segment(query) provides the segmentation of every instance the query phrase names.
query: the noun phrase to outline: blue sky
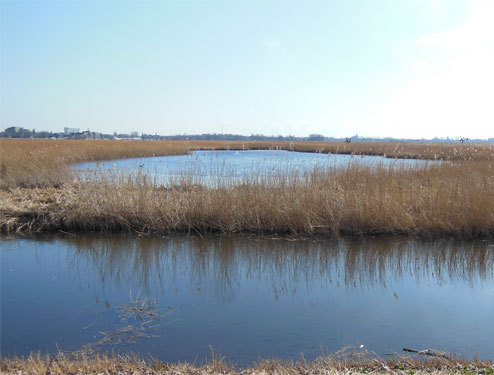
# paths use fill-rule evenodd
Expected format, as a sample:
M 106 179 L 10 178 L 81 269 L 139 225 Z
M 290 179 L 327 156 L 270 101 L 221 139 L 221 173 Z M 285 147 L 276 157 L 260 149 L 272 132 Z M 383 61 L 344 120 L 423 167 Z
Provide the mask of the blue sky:
M 494 137 L 494 0 L 430 0 L 226 1 L 1 1 L 1 127 L 22 126 L 30 129 L 60 131 L 66 126 L 111 133 L 136 131 L 163 134 L 228 133 L 302 136 L 315 133 L 338 137 L 355 135 L 385 137 Z

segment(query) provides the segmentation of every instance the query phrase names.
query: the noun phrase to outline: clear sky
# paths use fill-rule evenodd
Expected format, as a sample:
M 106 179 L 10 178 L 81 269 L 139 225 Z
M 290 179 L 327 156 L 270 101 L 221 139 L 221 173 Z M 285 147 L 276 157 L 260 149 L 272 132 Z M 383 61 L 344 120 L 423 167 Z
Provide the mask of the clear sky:
M 253 0 L 159 1 L 1 1 L 1 128 L 20 126 L 30 129 L 60 131 L 67 126 L 109 133 L 134 131 L 163 134 L 225 133 L 305 136 L 314 133 L 337 137 L 358 136 L 430 138 L 435 136 L 494 138 L 494 0 L 395 0 L 257 1 Z

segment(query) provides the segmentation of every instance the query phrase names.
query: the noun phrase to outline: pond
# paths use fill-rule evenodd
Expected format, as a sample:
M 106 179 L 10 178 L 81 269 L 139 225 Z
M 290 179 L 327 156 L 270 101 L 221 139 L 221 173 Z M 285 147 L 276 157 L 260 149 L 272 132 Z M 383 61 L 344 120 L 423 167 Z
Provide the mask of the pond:
M 1 355 L 26 354 L 33 351 L 54 353 L 59 348 L 70 352 L 84 348 L 101 351 L 135 352 L 144 355 L 149 354 L 164 361 L 190 361 L 199 364 L 211 356 L 211 350 L 240 366 L 246 366 L 261 358 L 300 359 L 302 352 L 306 359 L 338 350 L 347 345 L 361 346 L 381 356 L 391 353 L 401 353 L 404 347 L 419 349 L 433 348 L 471 358 L 476 354 L 483 358 L 494 359 L 494 324 L 494 241 L 464 242 L 448 241 L 434 242 L 406 239 L 389 239 L 302 241 L 238 238 L 131 238 L 123 236 L 90 237 L 78 236 L 34 239 L 1 239 Z
M 408 159 L 393 159 L 376 156 L 357 156 L 336 154 L 308 153 L 277 150 L 249 150 L 247 151 L 194 151 L 186 155 L 123 159 L 110 161 L 83 163 L 73 165 L 73 169 L 82 173 L 84 177 L 100 176 L 100 172 L 114 176 L 119 176 L 131 174 L 144 174 L 150 176 L 158 183 L 171 183 L 183 181 L 194 183 L 212 185 L 236 184 L 257 179 L 269 178 L 302 176 L 315 170 L 326 170 L 345 167 L 357 163 L 364 166 L 394 168 L 420 166 L 440 162 Z

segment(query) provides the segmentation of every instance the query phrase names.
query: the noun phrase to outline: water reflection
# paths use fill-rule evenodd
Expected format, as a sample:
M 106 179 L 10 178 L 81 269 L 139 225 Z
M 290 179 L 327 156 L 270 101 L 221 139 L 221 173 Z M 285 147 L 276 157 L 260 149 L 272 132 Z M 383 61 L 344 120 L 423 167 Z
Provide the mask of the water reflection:
M 118 285 L 131 279 L 138 282 L 140 287 L 149 289 L 151 284 L 164 288 L 173 284 L 177 278 L 187 274 L 191 284 L 199 293 L 201 285 L 214 285 L 217 293 L 227 296 L 244 280 L 271 285 L 275 297 L 282 293 L 296 293 L 317 286 L 330 285 L 349 288 L 387 288 L 405 278 L 410 278 L 420 285 L 466 284 L 472 287 L 477 284 L 492 283 L 494 276 L 494 246 L 485 241 L 463 243 L 455 241 L 429 242 L 416 240 L 341 240 L 332 242 L 240 239 L 220 238 L 180 238 L 168 239 L 156 238 L 134 239 L 118 237 L 78 237 L 63 240 L 78 250 L 69 254 L 69 263 L 81 272 L 88 269 L 96 269 L 102 282 L 112 282 Z
M 27 354 L 31 351 L 57 352 L 59 346 L 66 350 L 75 350 L 121 333 L 122 323 L 117 309 L 135 301 L 157 301 L 153 306 L 164 318 L 152 333 L 157 337 L 140 337 L 136 344 L 119 343 L 116 348 L 102 345 L 101 350 L 119 350 L 148 354 L 165 361 L 194 361 L 209 357 L 211 347 L 241 365 L 248 365 L 262 356 L 296 360 L 303 352 L 306 358 L 314 358 L 324 350 L 334 352 L 346 345 L 360 343 L 379 354 L 398 352 L 404 347 L 437 349 L 472 357 L 476 353 L 485 358 L 494 358 L 492 317 L 494 313 L 494 242 L 431 242 L 405 239 L 385 240 L 295 241 L 245 238 L 133 238 L 118 236 L 53 238 L 33 240 L 19 239 L 1 242 L 1 321 L 2 355 Z M 111 333 L 101 338 L 101 331 Z

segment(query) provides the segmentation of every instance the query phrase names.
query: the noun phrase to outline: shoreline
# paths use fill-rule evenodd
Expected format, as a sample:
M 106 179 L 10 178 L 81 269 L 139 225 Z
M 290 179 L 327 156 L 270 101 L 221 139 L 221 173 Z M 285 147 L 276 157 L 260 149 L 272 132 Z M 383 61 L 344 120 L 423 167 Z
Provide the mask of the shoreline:
M 0 369 L 2 374 L 22 375 L 26 374 L 35 375 L 98 374 L 169 375 L 223 374 L 238 375 L 242 374 L 257 375 L 273 375 L 277 374 L 292 375 L 301 375 L 324 374 L 331 375 L 348 374 L 392 374 L 415 375 L 425 374 L 438 375 L 442 374 L 485 375 L 494 375 L 494 362 L 490 361 L 475 360 L 471 361 L 459 358 L 449 357 L 444 358 L 439 355 L 426 358 L 397 355 L 389 359 L 368 356 L 366 352 L 354 353 L 347 353 L 342 356 L 321 356 L 311 360 L 302 359 L 297 361 L 284 361 L 275 359 L 261 360 L 246 368 L 238 368 L 213 352 L 212 358 L 202 365 L 198 365 L 185 362 L 174 363 L 162 362 L 153 358 L 146 360 L 136 355 L 114 355 L 98 354 L 90 356 L 86 354 L 68 355 L 60 353 L 56 355 L 42 355 L 38 353 L 33 353 L 26 357 L 8 357 L 0 358 Z
M 252 194 L 259 196 L 276 194 L 280 192 L 269 192 L 262 188 L 253 193 L 218 191 L 207 188 L 193 188 L 168 192 L 161 189 L 139 187 L 134 191 L 123 191 L 113 186 L 87 186 L 33 189 L 19 188 L 0 191 L 0 237 L 21 237 L 27 235 L 48 235 L 52 234 L 79 235 L 107 235 L 118 234 L 136 236 L 177 236 L 271 237 L 282 239 L 302 240 L 306 239 L 329 240 L 344 238 L 374 238 L 411 237 L 428 240 L 454 239 L 463 240 L 489 239 L 494 238 L 494 212 L 480 221 L 472 222 L 462 216 L 460 224 L 444 223 L 440 228 L 434 218 L 429 218 L 431 223 L 422 222 L 400 227 L 393 215 L 386 221 L 372 225 L 373 218 L 363 219 L 360 224 L 355 224 L 353 218 L 340 218 L 337 226 L 324 216 L 326 212 L 324 207 L 318 212 L 318 199 L 312 199 L 310 192 L 296 191 L 289 195 L 305 194 L 310 197 L 298 207 L 290 208 L 291 215 L 281 211 L 279 207 L 274 208 L 275 212 L 264 212 L 264 204 L 251 205 Z M 229 203 L 242 198 L 238 194 L 247 196 L 250 200 L 236 213 L 230 209 L 226 212 L 214 208 L 224 200 Z M 146 204 L 141 202 L 137 209 L 133 197 L 137 194 L 156 198 Z M 306 206 L 313 206 L 314 219 L 303 217 Z M 108 194 L 122 197 L 115 208 L 108 200 Z M 157 217 L 161 211 L 171 206 L 174 216 Z M 242 214 L 245 209 L 258 211 L 247 217 Z M 359 218 L 363 214 L 359 211 L 345 215 Z M 205 200 L 209 200 L 209 205 L 204 210 L 201 206 Z M 183 209 L 184 201 L 191 206 Z

